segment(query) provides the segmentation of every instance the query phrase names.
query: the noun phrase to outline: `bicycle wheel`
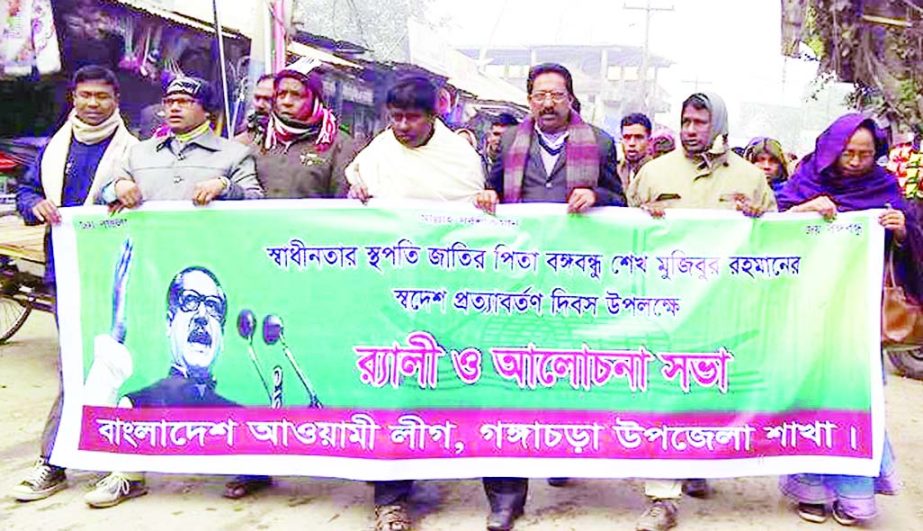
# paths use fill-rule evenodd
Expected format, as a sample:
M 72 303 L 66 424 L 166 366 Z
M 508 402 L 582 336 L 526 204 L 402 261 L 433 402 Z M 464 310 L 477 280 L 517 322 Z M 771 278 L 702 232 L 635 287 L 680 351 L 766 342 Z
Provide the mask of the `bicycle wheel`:
M 919 380 L 923 380 L 923 349 L 917 348 L 916 349 L 888 350 L 888 357 L 900 375 Z
M 9 339 L 22 327 L 32 310 L 31 306 L 25 306 L 14 300 L 0 296 L 0 345 Z

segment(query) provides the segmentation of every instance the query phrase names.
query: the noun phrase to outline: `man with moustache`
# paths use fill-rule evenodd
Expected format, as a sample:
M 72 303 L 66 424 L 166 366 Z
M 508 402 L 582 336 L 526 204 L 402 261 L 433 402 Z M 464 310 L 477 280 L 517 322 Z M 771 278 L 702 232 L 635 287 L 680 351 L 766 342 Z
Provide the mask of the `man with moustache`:
M 501 138 L 499 154 L 491 167 L 485 189 L 476 198 L 477 207 L 488 212 L 494 212 L 498 203 L 525 203 L 529 202 L 566 203 L 568 213 L 583 213 L 595 206 L 625 206 L 625 200 L 621 184 L 617 176 L 617 154 L 615 142 L 607 133 L 584 122 L 575 106 L 579 106 L 575 98 L 572 75 L 564 66 L 554 63 L 545 63 L 532 67 L 526 80 L 531 114 L 517 127 L 511 127 Z M 516 519 L 523 514 L 529 481 L 524 478 L 493 478 L 484 485 L 492 510 L 487 524 L 490 531 L 509 531 Z M 553 486 L 565 486 L 567 478 L 553 478 L 548 481 Z
M 566 203 L 570 213 L 582 213 L 594 206 L 625 206 L 624 195 L 617 173 L 617 151 L 613 139 L 603 131 L 584 122 L 574 107 L 575 99 L 572 76 L 564 66 L 551 62 L 532 67 L 527 80 L 527 91 L 529 95 L 530 117 L 517 127 L 506 131 L 501 140 L 500 155 L 491 167 L 486 188 L 477 198 L 477 206 L 491 213 L 499 202 L 509 203 L 532 202 Z
M 89 370 L 85 386 L 85 398 L 88 403 L 129 408 L 158 407 L 225 407 L 238 405 L 216 393 L 212 369 L 222 349 L 227 309 L 227 297 L 216 276 L 208 269 L 197 266 L 187 267 L 175 275 L 168 288 L 166 305 L 167 331 L 170 346 L 171 364 L 166 377 L 142 389 L 119 396 L 122 385 L 132 374 L 132 356 L 124 344 L 127 333 L 125 321 L 127 279 L 133 250 L 130 242 L 124 246 L 116 272 L 112 329 L 108 335 L 96 336 L 94 344 L 94 361 Z
M 262 140 L 272 110 L 274 94 L 274 84 L 275 76 L 272 74 L 265 74 L 260 76 L 254 88 L 252 99 L 252 110 L 247 119 L 245 126 L 245 130 L 236 136 L 234 140 L 245 145 L 249 145 Z

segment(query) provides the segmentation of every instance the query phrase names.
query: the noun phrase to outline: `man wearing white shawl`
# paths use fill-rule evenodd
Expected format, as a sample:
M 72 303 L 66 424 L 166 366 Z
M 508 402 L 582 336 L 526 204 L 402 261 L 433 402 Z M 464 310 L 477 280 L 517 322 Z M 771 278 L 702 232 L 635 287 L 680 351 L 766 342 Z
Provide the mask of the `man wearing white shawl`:
M 479 155 L 464 138 L 451 132 L 436 115 L 437 89 L 425 78 L 412 77 L 397 82 L 389 91 L 386 98 L 390 127 L 375 138 L 345 170 L 350 186 L 350 196 L 364 201 L 371 197 L 394 200 L 410 199 L 473 203 L 478 193 L 484 190 L 485 176 Z M 412 524 L 407 506 L 413 480 L 374 481 L 375 531 L 409 531 Z M 513 520 L 522 513 L 526 492 L 519 481 L 502 478 L 484 478 L 484 484 L 490 507 L 487 529 L 494 531 L 511 529 Z
M 59 208 L 91 204 L 99 187 L 111 180 L 115 170 L 121 163 L 129 147 L 139 142 L 128 131 L 118 111 L 119 86 L 116 77 L 110 70 L 93 65 L 80 68 L 75 74 L 72 83 L 73 108 L 66 123 L 56 132 L 17 188 L 17 210 L 28 225 L 60 223 Z M 60 421 L 64 393 L 59 381 L 59 394 L 50 412 L 42 436 L 40 457 L 31 471 L 12 491 L 13 497 L 23 502 L 46 498 L 67 486 L 65 469 L 50 464 L 49 460 Z M 48 231 L 45 240 L 46 264 L 45 281 L 49 290 L 55 291 L 54 261 Z
M 437 116 L 428 99 L 436 90 L 429 81 L 421 78 L 409 78 L 398 82 L 389 92 L 386 103 L 391 127 L 381 133 L 364 149 L 360 152 L 345 171 L 350 185 L 350 196 L 365 200 L 370 197 L 382 199 L 411 199 L 473 202 L 476 195 L 484 189 L 485 178 L 479 155 L 464 138 L 452 133 Z

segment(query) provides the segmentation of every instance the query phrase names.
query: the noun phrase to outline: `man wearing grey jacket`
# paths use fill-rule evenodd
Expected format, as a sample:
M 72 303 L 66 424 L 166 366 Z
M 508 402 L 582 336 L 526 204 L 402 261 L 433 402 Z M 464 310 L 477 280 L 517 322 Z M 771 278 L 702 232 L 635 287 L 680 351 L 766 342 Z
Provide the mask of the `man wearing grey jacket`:
M 218 137 L 210 129 L 209 114 L 213 109 L 214 93 L 207 81 L 196 78 L 178 78 L 168 85 L 163 101 L 171 133 L 165 137 L 153 137 L 130 148 L 121 170 L 116 171 L 114 178 L 100 192 L 101 199 L 115 210 L 138 207 L 145 200 L 192 201 L 197 205 L 205 205 L 216 199 L 225 200 L 258 199 L 263 198 L 263 192 L 256 178 L 254 161 L 247 146 Z M 126 500 L 146 494 L 148 490 L 142 473 L 113 472 L 101 480 L 84 498 L 87 504 L 96 508 L 112 507 Z
M 257 179 L 254 160 L 246 146 L 217 136 L 210 130 L 209 113 L 213 111 L 214 91 L 206 80 L 186 77 L 176 79 L 168 85 L 163 101 L 170 133 L 165 137 L 155 137 L 139 143 L 130 150 L 121 170 L 116 172 L 114 179 L 100 191 L 103 202 L 122 208 L 134 208 L 146 200 L 191 200 L 198 205 L 204 205 L 216 199 L 236 200 L 263 198 L 263 191 Z

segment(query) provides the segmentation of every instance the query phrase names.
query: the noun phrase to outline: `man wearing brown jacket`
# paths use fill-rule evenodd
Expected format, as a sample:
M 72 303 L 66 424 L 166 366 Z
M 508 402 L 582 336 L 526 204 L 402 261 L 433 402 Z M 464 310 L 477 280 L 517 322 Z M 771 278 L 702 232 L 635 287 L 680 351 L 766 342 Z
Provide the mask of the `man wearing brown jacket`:
M 276 74 L 273 109 L 265 129 L 253 146 L 258 178 L 264 190 L 266 199 L 324 198 L 345 197 L 348 190 L 345 169 L 355 155 L 352 139 L 339 128 L 336 116 L 324 105 L 322 77 L 314 68 L 319 64 L 302 59 Z
M 324 104 L 322 78 L 315 68 L 319 63 L 299 60 L 277 74 L 274 80 L 273 108 L 263 131 L 255 131 L 251 150 L 256 161 L 257 175 L 266 199 L 336 198 L 346 197 L 348 190 L 345 169 L 355 156 L 354 145 L 350 137 L 339 129 L 336 117 Z M 241 475 L 227 483 L 224 496 L 233 499 L 241 498 L 272 485 L 272 479 L 267 476 Z

